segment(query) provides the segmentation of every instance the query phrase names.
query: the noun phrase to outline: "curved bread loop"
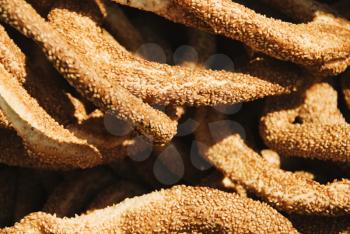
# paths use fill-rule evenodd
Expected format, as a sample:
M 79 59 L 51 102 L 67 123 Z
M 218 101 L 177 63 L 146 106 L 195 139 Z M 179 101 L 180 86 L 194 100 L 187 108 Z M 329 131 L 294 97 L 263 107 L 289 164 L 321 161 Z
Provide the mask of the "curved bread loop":
M 348 39 L 350 36 L 350 30 L 334 23 L 331 17 L 326 20 L 319 20 L 310 22 L 305 24 L 293 24 L 265 17 L 237 3 L 231 2 L 231 0 L 222 0 L 218 1 L 214 0 L 207 1 L 195 0 L 135 1 L 115 0 L 116 2 L 145 10 L 154 12 L 171 20 L 177 22 L 214 32 L 242 42 L 256 50 L 267 54 L 276 58 L 297 63 L 313 69 L 325 74 L 334 75 L 344 71 L 350 63 L 350 43 Z M 339 17 L 334 16 L 337 22 Z M 201 20 L 206 23 L 200 23 Z
M 197 151 L 201 158 L 211 165 L 212 165 L 210 161 L 208 161 L 208 150 L 216 143 L 220 141 L 227 136 L 232 134 L 230 129 L 225 122 L 228 117 L 223 114 L 204 107 L 197 109 L 195 116 L 195 120 L 200 124 L 194 133 L 194 137 L 197 145 Z M 206 186 L 227 190 L 235 192 L 241 196 L 247 197 L 247 193 L 246 189 L 239 184 L 230 180 L 226 175 L 216 175 L 219 173 L 213 173 L 215 174 L 203 179 L 201 183 Z M 216 126 L 213 132 L 209 125 L 213 123 L 221 123 Z M 214 134 L 217 132 L 218 134 Z
M 321 215 L 325 216 L 350 214 L 350 181 L 347 180 L 335 181 L 326 185 L 322 185 L 315 181 L 311 180 L 304 176 L 282 170 L 267 162 L 254 151 L 248 147 L 238 135 L 232 135 L 210 148 L 208 154 L 208 159 L 231 180 L 242 185 L 248 190 L 253 192 L 265 200 L 274 207 L 279 210 L 291 213 Z
M 350 140 L 349 136 L 350 126 L 344 118 L 338 108 L 337 97 L 337 93 L 329 83 L 317 83 L 306 90 L 304 95 L 285 96 L 270 100 L 266 105 L 266 114 L 261 118 L 260 127 L 260 133 L 265 143 L 271 148 L 286 156 L 299 156 L 309 158 L 316 158 L 322 160 L 328 160 L 344 162 L 350 161 Z
M 24 144 L 23 141 L 16 133 L 13 129 L 0 128 L 0 149 L 1 147 L 0 156 L 0 163 L 2 163 L 10 166 L 14 166 L 28 168 L 35 168 L 56 170 L 60 170 L 65 169 L 65 170 L 74 168 L 73 166 L 69 166 L 64 164 L 60 164 L 59 162 L 53 163 L 54 162 L 46 163 L 42 162 L 38 160 L 38 156 L 29 151 Z
M 103 119 L 93 116 L 84 116 L 85 122 L 79 123 L 71 116 L 74 111 L 83 113 L 75 113 L 86 115 L 85 111 L 77 110 L 75 102 L 81 102 L 71 97 L 64 92 L 58 78 L 52 75 L 52 71 L 47 70 L 47 64 L 43 61 L 42 56 L 34 55 L 30 58 L 27 58 L 10 38 L 7 34 L 2 26 L 0 26 L 0 55 L 0 59 L 5 69 L 11 73 L 13 82 L 10 84 L 17 86 L 8 92 L 18 90 L 17 97 L 30 99 L 20 100 L 21 103 L 27 103 L 27 110 L 21 110 L 22 106 L 17 106 L 17 114 L 25 113 L 26 117 L 22 116 L 26 129 L 37 128 L 35 125 L 40 125 L 42 133 L 40 140 L 32 138 L 32 134 L 18 125 L 14 125 L 7 120 L 15 120 L 13 115 L 9 117 L 0 112 L 2 121 L 1 127 L 9 129 L 2 139 L 1 144 L 3 147 L 0 157 L 0 161 L 9 165 L 15 165 L 29 167 L 39 167 L 55 169 L 65 169 L 75 167 L 91 167 L 109 161 L 118 159 L 125 156 L 125 153 L 117 154 L 123 150 L 117 148 L 125 138 L 114 137 L 103 131 L 105 127 L 101 123 Z M 34 125 L 33 119 L 27 120 L 30 117 L 29 108 L 35 109 L 39 106 L 44 106 L 36 115 L 36 121 Z M 33 153 L 28 151 L 24 146 L 22 140 L 15 136 L 17 134 L 8 131 L 15 131 L 14 127 L 21 132 L 20 135 Z M 91 153 L 82 157 L 81 156 L 84 152 L 84 147 L 91 147 L 95 155 L 93 160 Z M 67 130 L 57 124 L 50 126 L 55 120 L 60 124 L 66 124 L 70 131 L 68 134 L 71 138 L 66 138 L 67 134 Z M 84 127 L 84 134 L 76 134 L 76 131 L 71 131 L 73 127 L 80 129 Z M 73 142 L 68 143 L 73 139 L 79 140 L 81 144 L 86 144 L 81 146 Z M 38 65 L 26 62 L 33 59 L 34 61 L 38 60 Z M 40 77 L 32 72 L 33 68 L 44 77 Z M 62 154 L 72 158 L 61 160 Z M 11 94 L 7 94 L 7 99 L 13 102 Z M 4 79 L 8 84 L 4 85 L 9 85 L 10 80 Z M 97 145 L 99 152 L 94 152 Z M 43 118 L 50 122 L 42 122 Z M 37 104 L 31 106 L 32 101 Z M 48 120 L 52 115 L 54 119 Z M 61 143 L 65 148 L 61 149 Z M 113 153 L 109 152 L 112 147 Z M 63 131 L 65 135 L 60 136 Z M 82 151 L 76 148 L 81 147 Z M 33 54 L 38 54 L 35 50 Z M 26 94 L 21 95 L 27 92 L 31 92 Z M 55 147 L 51 146 L 55 143 Z
M 300 64 L 324 74 L 329 75 L 333 75 L 338 74 L 345 70 L 350 64 L 350 29 L 346 20 L 326 12 L 322 14 L 322 19 L 303 24 L 295 24 L 284 22 L 263 16 L 241 5 L 230 0 L 210 0 L 206 1 L 196 0 L 174 0 L 175 3 L 188 10 L 207 23 L 212 27 L 213 31 L 244 43 L 256 50 L 264 53 L 276 58 Z M 292 7 L 299 1 L 287 1 Z M 321 12 L 325 10 L 314 5 L 313 6 Z
M 49 59 L 66 79 L 73 86 L 84 96 L 96 104 L 103 112 L 110 111 L 115 112 L 120 119 L 125 120 L 133 124 L 138 131 L 150 138 L 157 143 L 165 143 L 171 140 L 176 133 L 176 123 L 169 118 L 163 113 L 154 109 L 142 101 L 134 96 L 121 86 L 116 84 L 112 84 L 107 80 L 103 79 L 95 72 L 93 64 L 86 64 L 55 29 L 35 12 L 33 8 L 23 0 L 17 0 L 13 1 L 1 0 L 0 5 L 1 20 L 13 26 L 27 36 L 34 39 L 42 48 Z
M 27 61 L 28 59 L 17 46 L 9 37 L 2 26 L 0 26 L 0 39 L 2 43 L 0 47 L 0 59 L 2 63 L 1 67 L 3 73 L 2 82 L 3 87 L 2 98 L 2 114 L 3 120 L 2 127 L 9 128 L 14 132 L 15 128 L 19 135 L 23 138 L 26 145 L 34 154 L 27 151 L 22 145 L 22 141 L 18 139 L 4 137 L 3 143 L 6 147 L 2 150 L 1 161 L 10 165 L 37 166 L 46 168 L 89 167 L 102 163 L 102 157 L 93 144 L 89 144 L 85 140 L 84 136 L 78 138 L 57 123 L 74 123 L 79 126 L 71 116 L 74 110 L 73 103 L 65 93 L 61 90 L 62 86 L 57 78 L 52 76 L 45 66 L 45 62 L 39 57 L 39 63 L 44 63 L 33 66 L 40 71 L 43 78 L 36 78 L 39 76 L 33 73 Z M 6 143 L 15 144 L 7 147 Z M 53 115 L 54 119 L 50 116 Z
M 146 11 L 152 12 L 174 22 L 179 23 L 205 31 L 213 32 L 212 27 L 206 22 L 196 16 L 191 10 L 184 7 L 172 0 L 111 0 L 114 2 L 131 7 Z
M 21 50 L 9 36 L 3 27 L 0 24 L 0 61 L 8 72 L 11 73 L 26 90 L 28 94 L 37 100 L 40 106 L 42 106 L 49 115 L 58 122 L 62 124 L 75 123 L 76 119 L 72 115 L 74 112 L 74 108 L 68 96 L 69 95 L 65 89 L 66 85 L 63 78 L 58 75 L 48 62 L 37 46 L 30 45 L 30 56 L 25 55 Z
M 348 16 L 344 12 L 347 7 L 343 5 L 343 9 L 338 6 L 342 6 L 341 0 L 336 2 L 335 7 L 332 8 L 325 4 L 312 0 L 289 0 L 285 1 L 271 0 L 260 0 L 274 8 L 276 8 L 292 18 L 298 21 L 303 22 L 311 21 L 316 23 L 334 25 L 336 28 L 339 27 L 350 30 L 350 22 L 345 17 Z M 340 73 L 345 70 L 350 63 L 350 59 L 349 58 L 342 61 L 335 61 L 328 64 L 322 65 L 319 69 L 324 71 L 326 74 L 335 75 Z M 341 15 L 338 13 L 343 13 Z
M 253 61 L 248 67 L 240 72 L 213 71 L 202 68 L 195 68 L 172 66 L 151 62 L 138 58 L 127 51 L 105 32 L 91 19 L 95 14 L 89 13 L 93 16 L 88 17 L 89 11 L 81 15 L 72 13 L 69 9 L 76 8 L 74 2 L 64 3 L 49 13 L 49 20 L 66 39 L 70 46 L 75 49 L 81 59 L 85 59 L 89 63 L 97 64 L 96 69 L 97 73 L 109 80 L 111 84 L 120 85 L 127 89 L 136 96 L 141 98 L 148 103 L 166 105 L 170 104 L 177 105 L 210 105 L 241 102 L 294 91 L 304 84 L 299 75 L 302 71 L 291 65 L 265 59 Z M 79 40 L 83 34 L 84 44 Z
M 121 163 L 128 154 L 127 150 L 132 148 L 137 151 L 141 146 L 143 142 L 132 141 L 131 136 L 123 137 L 114 137 L 107 133 L 102 129 L 98 128 L 101 124 L 100 123 L 96 124 L 95 121 L 99 121 L 101 120 L 92 118 L 87 120 L 92 122 L 84 122 L 79 125 L 67 126 L 70 132 L 82 139 L 86 140 L 89 144 L 93 144 L 98 150 L 102 157 L 100 162 L 95 163 L 88 167 L 91 167 L 112 162 Z M 0 146 L 1 150 L 0 155 L 0 163 L 12 166 L 16 166 L 28 168 L 59 170 L 69 170 L 81 167 L 77 164 L 65 164 L 59 159 L 48 162 L 41 161 L 38 155 L 26 147 L 23 141 L 16 133 L 15 129 L 0 128 Z M 78 158 L 74 160 L 80 160 Z
M 284 1 L 272 0 L 274 1 L 262 0 L 268 3 L 290 15 L 298 20 L 312 20 L 311 22 L 302 24 L 293 24 L 265 17 L 241 5 L 230 0 L 211 1 L 191 0 L 112 0 L 115 2 L 132 7 L 147 11 L 151 11 L 172 21 L 203 30 L 220 34 L 236 40 L 241 41 L 254 49 L 262 52 L 279 59 L 290 61 L 303 65 L 319 72 L 325 75 L 335 75 L 340 73 L 346 69 L 350 63 L 349 53 L 350 53 L 349 35 L 350 25 L 348 21 L 335 13 L 327 7 L 313 0 L 292 0 Z M 231 24 L 228 25 L 229 20 Z
M 128 199 L 121 203 L 101 210 L 97 210 L 87 214 L 68 219 L 61 219 L 51 215 L 41 212 L 31 214 L 12 227 L 3 229 L 2 233 L 17 233 L 21 232 L 44 233 L 84 233 L 88 232 L 109 233 L 167 233 L 171 232 L 178 233 L 250 233 L 298 233 L 287 219 L 270 207 L 265 204 L 246 198 L 241 198 L 235 194 L 231 194 L 208 188 L 194 187 L 179 186 L 169 189 L 155 192 L 142 196 Z
M 84 140 L 75 137 L 72 133 L 65 129 L 49 116 L 39 105 L 36 100 L 32 98 L 13 76 L 7 72 L 2 64 L 0 64 L 0 106 L 6 118 L 10 121 L 12 126 L 23 139 L 28 148 L 35 152 L 39 160 L 48 163 L 58 161 L 65 164 L 76 165 L 80 167 L 87 167 L 101 163 L 101 155 L 95 147 L 89 144 Z
M 210 25 L 193 14 L 190 10 L 183 7 L 171 0 L 111 0 L 114 2 L 131 7 L 146 11 L 152 12 L 172 21 L 193 27 L 204 31 L 208 31 L 212 32 L 213 31 Z

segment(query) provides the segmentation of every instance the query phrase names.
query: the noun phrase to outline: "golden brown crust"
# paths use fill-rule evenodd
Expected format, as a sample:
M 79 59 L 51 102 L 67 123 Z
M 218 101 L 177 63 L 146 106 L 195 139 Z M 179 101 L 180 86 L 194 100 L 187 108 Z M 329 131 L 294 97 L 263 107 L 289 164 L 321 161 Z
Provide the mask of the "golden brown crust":
M 38 49 L 35 45 L 31 45 L 31 55 L 27 56 L 23 53 L 9 36 L 3 27 L 0 25 L 0 61 L 8 72 L 12 74 L 33 98 L 35 98 L 43 109 L 58 122 L 62 124 L 73 123 L 76 121 L 72 116 L 74 110 L 65 90 L 65 85 L 62 81 L 62 78 L 55 72 L 42 53 Z
M 21 138 L 16 133 L 13 129 L 4 128 L 0 128 L 0 162 L 12 166 L 18 166 L 28 168 L 59 170 L 70 170 L 75 168 L 79 168 L 79 164 L 66 164 L 57 159 L 50 162 L 45 162 L 41 161 L 39 156 L 28 149 Z M 74 129 L 79 129 L 83 126 L 88 127 L 84 131 L 80 131 L 78 136 L 82 137 L 89 142 L 97 145 L 102 157 L 101 163 L 106 164 L 106 163 L 115 162 L 121 163 L 123 158 L 127 157 L 127 150 L 132 148 L 132 149 L 137 151 L 140 146 L 141 148 L 140 142 L 133 142 L 131 139 L 123 137 L 122 138 L 111 136 L 102 129 L 98 128 L 96 132 L 95 128 L 102 125 L 93 123 L 92 124 L 83 122 L 82 125 L 73 125 Z M 68 125 L 69 130 L 75 133 L 77 132 Z M 73 160 L 79 160 L 79 158 L 73 158 Z M 96 119 L 89 119 L 90 121 Z M 90 166 L 97 166 L 93 164 Z
M 261 98 L 265 96 L 276 95 L 293 91 L 303 84 L 302 71 L 291 65 L 265 59 L 253 61 L 247 68 L 240 72 L 213 71 L 202 68 L 171 66 L 148 61 L 137 57 L 128 52 L 109 35 L 101 29 L 97 23 L 90 18 L 96 18 L 96 14 L 90 13 L 86 9 L 80 11 L 83 13 L 72 13 L 77 6 L 71 3 L 61 3 L 59 8 L 53 9 L 47 18 L 67 40 L 71 47 L 78 53 L 80 58 L 85 60 L 87 64 L 95 64 L 96 72 L 114 85 L 121 85 L 136 96 L 151 104 L 171 105 L 212 105 L 226 103 L 233 103 Z M 84 37 L 84 43 L 80 40 Z
M 267 162 L 272 166 L 277 167 L 275 168 L 280 168 L 281 164 L 281 159 L 280 155 L 276 152 L 272 150 L 268 149 L 263 149 L 265 150 L 261 150 L 260 153 L 263 159 Z
M 338 91 L 323 80 L 325 75 L 334 75 L 344 71 L 350 62 L 350 23 L 328 7 L 312 0 L 259 1 L 203 0 L 0 0 L 0 28 L 0 225 L 8 225 L 0 233 L 299 233 L 349 233 L 350 197 L 350 183 L 347 163 L 350 159 L 349 125 L 343 103 L 336 100 L 341 88 L 350 107 L 349 79 L 343 79 Z M 117 2 L 148 11 L 197 29 L 187 28 L 164 21 L 156 16 L 124 7 L 126 15 L 118 8 Z M 166 59 L 157 60 L 144 42 L 153 42 L 163 48 Z M 219 60 L 216 53 L 227 53 L 235 62 L 231 69 Z M 182 54 L 180 43 L 186 41 L 191 54 Z M 193 55 L 194 60 L 183 61 L 183 55 Z M 232 47 L 230 37 L 246 44 L 238 42 Z M 226 68 L 216 72 L 218 62 Z M 287 23 L 275 18 L 292 20 L 297 23 Z M 151 189 L 165 189 L 146 194 Z M 204 187 L 188 187 L 179 184 L 185 184 Z M 259 139 L 259 124 L 263 139 Z M 263 140 L 272 148 L 267 150 Z M 324 162 L 319 160 L 332 160 L 336 162 Z
M 301 64 L 314 69 L 325 74 L 338 74 L 346 69 L 350 62 L 349 56 L 350 46 L 348 39 L 350 35 L 349 26 L 344 27 L 342 22 L 339 26 L 338 21 L 344 22 L 347 21 L 326 12 L 323 15 L 326 20 L 319 20 L 305 24 L 293 24 L 280 21 L 265 17 L 239 4 L 226 0 L 214 1 L 186 0 L 169 0 L 153 5 L 154 1 L 128 1 L 118 0 L 117 2 L 157 13 L 170 19 L 176 21 L 192 26 L 198 26 L 195 20 L 184 21 L 176 13 L 172 15 L 176 8 L 185 9 L 204 21 L 210 25 L 209 30 L 229 37 L 233 39 L 241 41 L 254 49 L 265 53 L 273 57 Z M 294 6 L 299 1 L 288 1 L 290 5 Z M 314 7 L 320 11 L 325 9 Z M 169 8 L 171 13 L 166 13 Z
M 253 192 L 261 197 L 279 210 L 293 213 L 323 215 L 341 215 L 350 213 L 350 182 L 346 180 L 335 181 L 326 185 L 322 185 L 317 182 L 290 172 L 284 171 L 268 163 L 244 143 L 240 136 L 235 135 L 226 138 L 209 149 L 208 154 L 208 159 L 230 179 L 241 184 L 248 190 Z
M 78 161 L 84 158 L 79 155 L 84 152 L 76 148 L 89 147 L 82 139 L 86 139 L 93 144 L 102 140 L 112 140 L 113 137 L 109 136 L 102 131 L 100 135 L 92 137 L 87 137 L 93 133 L 97 134 L 97 131 L 91 131 L 88 125 L 86 129 L 87 134 L 83 135 L 76 143 L 80 141 L 80 146 L 74 143 L 75 136 L 56 123 L 56 119 L 60 124 L 75 123 L 76 128 L 80 128 L 86 124 L 76 124 L 72 117 L 73 107 L 73 100 L 66 96 L 58 79 L 48 68 L 48 65 L 36 51 L 32 54 L 31 61 L 32 59 L 31 67 L 28 66 L 27 58 L 14 43 L 9 37 L 2 26 L 0 26 L 0 39 L 3 43 L 0 49 L 0 58 L 2 62 L 4 75 L 8 78 L 3 77 L 3 86 L 6 92 L 2 94 L 4 99 L 3 106 L 11 105 L 9 109 L 4 107 L 1 114 L 3 120 L 2 127 L 9 128 L 14 132 L 13 126 L 27 145 L 35 154 L 30 153 L 21 146 L 23 142 L 14 136 L 9 138 L 5 136 L 3 142 L 4 148 L 1 155 L 1 161 L 11 165 L 36 166 L 48 168 L 85 167 L 103 163 L 99 152 L 93 152 L 95 159 L 87 158 L 88 162 Z M 71 159 L 61 160 L 63 154 Z M 30 71 L 33 67 L 39 75 L 37 75 Z M 13 146 L 10 149 L 6 144 L 12 142 Z M 103 153 L 102 149 L 102 154 L 106 159 L 108 154 Z M 33 137 L 33 132 L 36 133 L 37 138 Z M 120 158 L 124 154 L 121 155 L 112 159 Z M 55 119 L 50 118 L 52 113 Z M 28 157 L 33 157 L 36 159 L 26 158 Z M 8 70 L 12 74 L 7 74 Z M 121 139 L 116 140 L 120 143 Z M 11 120 L 11 126 L 8 120 Z
M 326 8 L 321 7 L 313 1 L 306 0 L 307 4 L 301 6 L 309 9 L 305 6 L 312 6 L 310 10 L 312 12 L 317 10 L 321 16 L 315 18 L 315 20 L 305 24 L 292 24 L 269 18 L 256 13 L 240 5 L 227 0 L 217 1 L 178 0 L 177 3 L 184 7 L 189 8 L 198 16 L 210 24 L 217 33 L 223 34 L 233 39 L 239 40 L 256 50 L 262 52 L 279 59 L 290 61 L 303 65 L 326 75 L 333 75 L 338 74 L 345 70 L 350 64 L 349 54 L 350 48 L 349 40 L 350 32 L 350 25 L 347 20 L 329 13 Z M 290 8 L 295 7 L 302 1 L 298 0 L 292 0 L 287 2 L 282 8 Z
M 153 0 L 111 0 L 120 4 L 125 5 L 146 11 L 150 11 L 155 13 L 166 18 L 175 22 L 180 23 L 203 30 L 212 31 L 211 27 L 207 23 L 200 19 L 195 16 L 192 12 L 176 3 L 171 0 L 163 0 L 165 1 Z
M 152 108 L 128 92 L 127 90 L 116 84 L 112 84 L 108 81 L 101 79 L 91 67 L 93 65 L 84 63 L 58 32 L 50 24 L 46 22 L 23 0 L 9 1 L 1 1 L 0 9 L 2 20 L 17 28 L 21 32 L 27 36 L 33 38 L 42 48 L 49 59 L 67 80 L 73 86 L 84 96 L 92 101 L 104 111 L 113 111 L 120 119 L 129 121 L 134 125 L 137 130 L 149 137 L 153 138 L 153 142 L 162 143 L 169 142 L 176 132 L 176 123 L 172 121 L 163 113 Z
M 38 161 L 36 156 L 26 148 L 22 140 L 16 133 L 13 129 L 0 128 L 0 149 L 1 147 L 0 156 L 0 163 L 2 163 L 11 166 L 17 166 L 27 168 L 31 168 L 54 169 L 71 169 L 73 168 L 65 164 L 53 163 L 49 163 L 51 164 L 44 163 L 39 160 Z
M 225 126 L 225 124 L 223 121 L 220 129 L 215 129 L 215 131 L 220 132 L 219 137 L 213 135 L 211 130 L 209 124 L 213 123 L 227 120 L 228 117 L 223 114 L 203 107 L 196 110 L 195 119 L 199 125 L 194 133 L 194 137 L 197 145 L 198 154 L 204 159 L 202 160 L 207 160 L 208 156 L 208 151 L 213 145 L 222 140 L 226 136 L 231 134 L 228 126 Z M 212 174 L 201 180 L 200 184 L 203 185 L 214 188 L 217 188 L 226 191 L 233 191 L 240 195 L 240 196 L 247 197 L 247 191 L 244 187 L 237 183 L 229 179 L 226 175 L 222 175 L 217 172 L 212 173 Z M 213 165 L 208 161 L 207 161 L 208 165 Z
M 208 188 L 178 186 L 173 188 L 156 192 L 139 197 L 128 199 L 118 205 L 95 211 L 88 214 L 69 219 L 60 219 L 50 215 L 41 212 L 32 214 L 24 219 L 19 223 L 12 227 L 2 230 L 3 233 L 17 233 L 23 231 L 30 231 L 33 233 L 64 233 L 83 232 L 116 233 L 157 233 L 180 232 L 212 232 L 216 233 L 220 232 L 233 233 L 297 233 L 289 221 L 276 211 L 265 204 L 246 198 L 241 198 L 234 194 L 231 194 Z
M 337 93 L 329 83 L 318 83 L 308 88 L 304 95 L 296 95 L 281 97 L 275 99 L 271 99 L 266 105 L 266 114 L 261 118 L 260 129 L 261 135 L 266 144 L 271 148 L 286 156 L 298 156 L 310 158 L 317 158 L 323 160 L 328 160 L 345 162 L 350 160 L 350 139 L 348 134 L 350 127 L 342 115 L 338 108 Z
M 32 98 L 13 76 L 6 71 L 3 65 L 0 65 L 0 106 L 6 117 L 17 132 L 23 139 L 28 148 L 35 152 L 38 157 L 37 159 L 47 163 L 53 162 L 59 160 L 61 163 L 75 165 L 82 167 L 86 167 L 100 163 L 102 162 L 100 154 L 96 148 L 85 141 L 74 136 L 72 133 L 65 129 L 49 116 L 40 106 L 35 99 Z M 84 158 L 78 156 L 83 154 Z

